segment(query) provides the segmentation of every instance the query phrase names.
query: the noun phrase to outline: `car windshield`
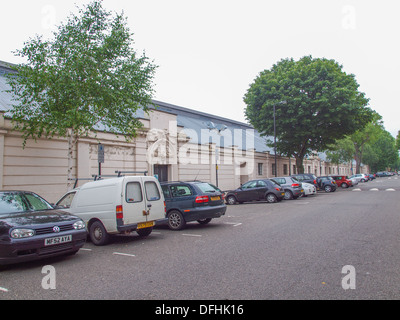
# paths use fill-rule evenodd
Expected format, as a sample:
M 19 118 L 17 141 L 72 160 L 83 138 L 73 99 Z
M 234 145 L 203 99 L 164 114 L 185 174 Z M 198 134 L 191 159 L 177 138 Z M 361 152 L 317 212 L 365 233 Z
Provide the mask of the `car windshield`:
M 23 212 L 28 211 L 36 211 L 53 209 L 53 207 L 45 200 L 37 195 L 32 193 L 28 193 L 16 192 L 17 193 L 9 192 L 0 192 L 0 214 L 15 213 Z
M 200 183 L 196 184 L 202 192 L 208 193 L 211 192 L 217 192 L 218 190 L 214 187 L 208 183 L 202 182 L 204 183 Z

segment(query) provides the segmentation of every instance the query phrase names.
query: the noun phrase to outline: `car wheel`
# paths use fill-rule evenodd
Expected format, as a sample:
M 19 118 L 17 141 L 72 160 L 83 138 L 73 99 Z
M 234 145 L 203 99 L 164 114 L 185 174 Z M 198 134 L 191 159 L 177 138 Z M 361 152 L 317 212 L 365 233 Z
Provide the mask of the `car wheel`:
M 236 198 L 233 196 L 228 196 L 226 200 L 229 205 L 233 205 L 237 203 Z
M 273 203 L 277 202 L 277 198 L 274 194 L 270 193 L 266 195 L 266 201 L 269 203 Z
M 332 187 L 328 185 L 324 187 L 325 192 L 332 192 Z
M 100 246 L 104 245 L 108 243 L 110 237 L 102 223 L 99 221 L 94 221 L 90 226 L 89 231 L 89 235 L 91 240 L 94 245 Z
M 344 188 L 348 188 L 349 187 L 347 183 L 342 183 L 341 187 Z
M 137 232 L 139 236 L 144 237 L 145 237 L 151 234 L 151 233 L 153 229 L 153 227 L 148 227 L 150 228 L 145 228 L 136 230 L 136 232 Z
M 287 200 L 291 200 L 293 199 L 293 195 L 291 191 L 287 190 L 285 192 L 284 199 Z
M 186 220 L 185 222 L 183 215 L 178 211 L 176 210 L 172 210 L 168 215 L 168 225 L 170 229 L 175 230 L 180 230 L 184 228 L 186 224 Z
M 212 219 L 213 218 L 207 218 L 205 219 L 197 220 L 197 222 L 204 225 L 209 223 Z

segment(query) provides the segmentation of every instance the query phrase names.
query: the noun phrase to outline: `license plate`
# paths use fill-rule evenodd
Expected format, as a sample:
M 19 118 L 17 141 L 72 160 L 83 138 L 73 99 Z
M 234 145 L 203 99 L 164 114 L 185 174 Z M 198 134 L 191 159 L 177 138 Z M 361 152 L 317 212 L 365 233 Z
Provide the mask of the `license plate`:
M 286 194 L 283 192 L 280 194 L 283 196 Z
M 301 190 L 302 194 L 304 191 L 305 190 Z
M 137 229 L 141 229 L 151 227 L 153 227 L 155 223 L 153 222 L 155 221 L 148 221 L 150 222 L 138 223 Z
M 50 238 L 46 238 L 45 241 L 45 246 L 55 245 L 63 243 L 70 242 L 72 241 L 72 235 L 66 235 L 64 236 L 54 237 Z
M 221 199 L 220 196 L 213 196 L 215 197 L 211 197 L 212 202 L 213 201 L 220 200 Z

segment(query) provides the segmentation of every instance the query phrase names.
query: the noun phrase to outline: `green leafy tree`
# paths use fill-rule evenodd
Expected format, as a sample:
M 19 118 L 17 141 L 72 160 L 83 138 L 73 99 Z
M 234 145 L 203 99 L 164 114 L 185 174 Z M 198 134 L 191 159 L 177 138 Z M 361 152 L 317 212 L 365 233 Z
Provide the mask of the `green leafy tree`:
M 367 144 L 371 144 L 375 142 L 379 136 L 383 129 L 382 117 L 377 113 L 373 112 L 372 120 L 367 123 L 363 128 L 359 129 L 348 137 L 352 142 L 354 146 L 355 153 L 354 154 L 354 158 L 356 162 L 356 173 L 361 173 L 361 165 L 363 157 L 364 148 Z
M 123 14 L 114 14 L 105 10 L 100 1 L 95 1 L 79 9 L 78 14 L 71 14 L 65 23 L 60 25 L 51 40 L 45 40 L 39 35 L 25 43 L 23 49 L 16 51 L 16 55 L 24 58 L 27 62 L 16 67 L 17 73 L 9 77 L 10 90 L 17 103 L 11 111 L 14 128 L 23 132 L 24 146 L 28 138 L 52 137 L 57 136 L 67 137 L 69 142 L 69 158 L 68 178 L 72 178 L 72 169 L 73 165 L 72 152 L 78 138 L 87 135 L 97 128 L 124 135 L 128 140 L 135 136 L 138 128 L 142 126 L 136 115 L 137 109 L 142 108 L 147 112 L 153 95 L 153 79 L 156 67 L 144 54 L 138 56 L 132 47 L 133 43 L 132 34 L 127 26 L 127 21 Z
M 347 163 L 352 161 L 353 160 L 354 152 L 354 146 L 352 142 L 348 138 L 345 138 L 338 140 L 333 144 L 328 146 L 328 150 L 326 151 L 327 159 L 333 163 L 337 164 L 338 171 L 339 173 L 339 164 L 342 163 Z
M 371 110 L 368 106 L 368 100 L 363 93 L 358 91 L 359 86 L 356 81 L 354 75 L 347 75 L 339 64 L 333 60 L 323 59 L 314 59 L 310 56 L 306 56 L 297 61 L 290 59 L 281 60 L 270 69 L 262 71 L 251 85 L 244 97 L 244 101 L 247 105 L 245 114 L 250 123 L 264 136 L 274 136 L 274 108 L 276 121 L 277 153 L 293 155 L 299 172 L 304 172 L 303 161 L 304 157 L 315 151 L 325 151 L 329 145 L 360 128 L 364 127 L 371 119 Z M 270 138 L 269 145 L 273 145 Z
M 396 147 L 396 141 L 394 137 L 386 130 L 382 129 L 372 143 L 367 143 L 365 146 L 362 161 L 370 166 L 372 172 L 387 170 L 389 168 L 394 169 L 398 167 L 399 159 L 398 149 Z

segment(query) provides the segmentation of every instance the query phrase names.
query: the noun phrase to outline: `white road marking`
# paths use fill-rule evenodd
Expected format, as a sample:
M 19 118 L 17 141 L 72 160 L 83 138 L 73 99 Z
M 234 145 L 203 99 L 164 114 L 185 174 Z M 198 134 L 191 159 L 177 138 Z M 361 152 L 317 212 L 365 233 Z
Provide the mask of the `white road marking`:
M 184 236 L 198 237 L 202 237 L 202 235 L 194 234 L 181 234 Z
M 223 222 L 226 224 L 234 225 L 232 226 L 235 227 L 241 225 L 242 225 L 242 223 L 234 222 Z
M 117 252 L 113 252 L 114 255 L 118 255 L 125 256 L 135 257 L 135 255 L 131 254 Z
M 92 251 L 92 249 L 86 248 L 82 248 L 79 250 L 88 251 Z
M 391 188 L 389 188 L 384 191 L 395 191 L 395 189 Z
M 0 286 L 0 291 L 6 292 L 10 291 L 8 289 L 1 287 Z
M 379 189 L 375 188 L 371 188 L 370 191 L 379 191 Z
M 352 191 L 361 191 L 361 189 L 359 188 L 355 188 L 357 189 L 353 189 Z

